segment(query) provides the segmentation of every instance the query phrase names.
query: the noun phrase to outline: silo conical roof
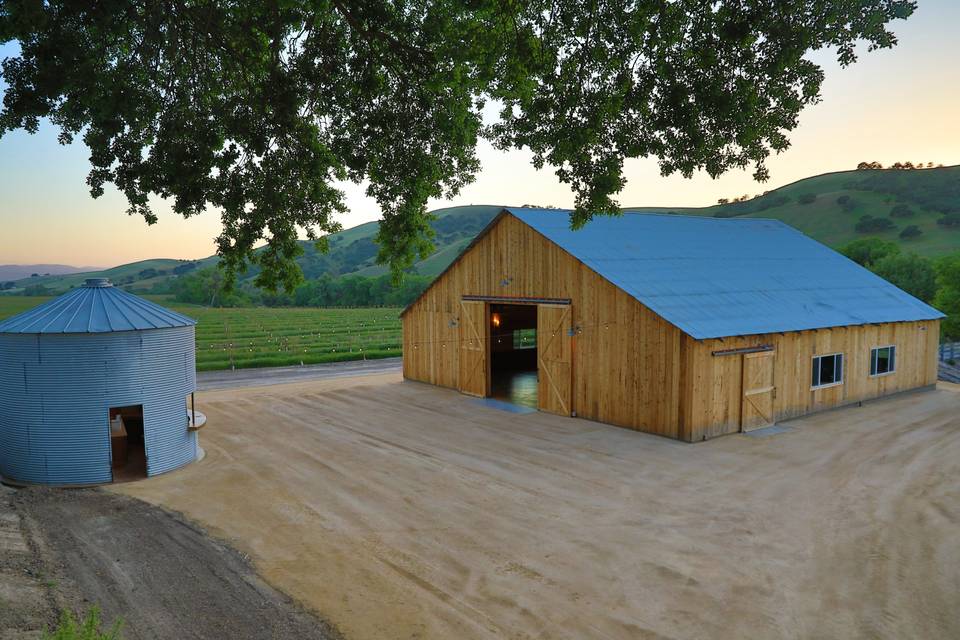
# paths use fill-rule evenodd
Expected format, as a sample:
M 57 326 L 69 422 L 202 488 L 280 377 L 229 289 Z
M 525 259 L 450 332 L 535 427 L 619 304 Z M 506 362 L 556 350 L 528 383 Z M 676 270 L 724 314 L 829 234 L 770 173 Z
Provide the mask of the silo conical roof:
M 115 287 L 105 278 L 90 278 L 82 286 L 34 308 L 0 322 L 0 333 L 36 334 L 103 333 L 182 327 L 196 325 L 195 320 Z

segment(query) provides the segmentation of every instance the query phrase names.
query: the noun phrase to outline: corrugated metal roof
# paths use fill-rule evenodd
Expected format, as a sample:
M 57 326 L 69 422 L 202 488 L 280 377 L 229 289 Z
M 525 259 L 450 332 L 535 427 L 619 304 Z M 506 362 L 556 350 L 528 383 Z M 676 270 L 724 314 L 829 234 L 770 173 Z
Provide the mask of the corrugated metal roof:
M 594 271 L 694 338 L 701 339 L 877 323 L 938 319 L 945 315 L 839 254 L 778 220 L 741 218 L 714 218 L 661 214 L 627 213 L 616 217 L 598 216 L 576 232 L 570 229 L 569 211 L 517 208 L 506 210 L 567 251 Z
M 105 279 L 88 279 L 84 285 L 35 308 L 0 322 L 0 333 L 40 334 L 87 333 L 98 333 L 169 328 L 196 325 L 195 320 L 114 287 Z

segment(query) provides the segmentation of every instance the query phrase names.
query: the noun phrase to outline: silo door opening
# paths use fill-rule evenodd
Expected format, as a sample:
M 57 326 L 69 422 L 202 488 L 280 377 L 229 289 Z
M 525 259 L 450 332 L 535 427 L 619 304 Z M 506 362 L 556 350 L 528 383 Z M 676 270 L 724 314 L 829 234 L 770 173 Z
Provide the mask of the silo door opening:
M 123 407 L 109 408 L 109 420 L 113 482 L 123 482 L 141 479 L 147 477 L 147 468 L 144 433 L 143 412 L 143 405 L 136 405 Z
M 490 355 L 491 375 L 490 396 L 520 406 L 537 409 L 539 388 L 537 339 L 538 307 L 533 304 L 490 304 L 489 322 L 490 326 Z

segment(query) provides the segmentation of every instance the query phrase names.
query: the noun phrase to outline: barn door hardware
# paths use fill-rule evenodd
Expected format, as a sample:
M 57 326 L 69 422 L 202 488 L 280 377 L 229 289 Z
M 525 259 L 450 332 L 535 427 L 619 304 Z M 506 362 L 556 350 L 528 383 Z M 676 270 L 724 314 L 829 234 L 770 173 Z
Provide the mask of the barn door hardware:
M 774 351 L 773 345 L 758 345 L 758 346 L 720 350 L 711 351 L 711 356 L 719 356 L 734 355 L 754 353 Z

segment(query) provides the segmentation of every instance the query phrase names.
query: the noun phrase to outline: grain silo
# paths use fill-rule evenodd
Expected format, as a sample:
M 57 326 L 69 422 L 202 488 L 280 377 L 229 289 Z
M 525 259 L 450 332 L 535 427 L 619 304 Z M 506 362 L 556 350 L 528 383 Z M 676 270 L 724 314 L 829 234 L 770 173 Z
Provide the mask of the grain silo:
M 111 286 L 108 279 L 88 279 L 82 287 L 0 323 L 0 479 L 13 484 L 89 485 L 155 475 L 181 467 L 199 456 L 197 436 L 187 410 L 195 388 L 194 320 Z

